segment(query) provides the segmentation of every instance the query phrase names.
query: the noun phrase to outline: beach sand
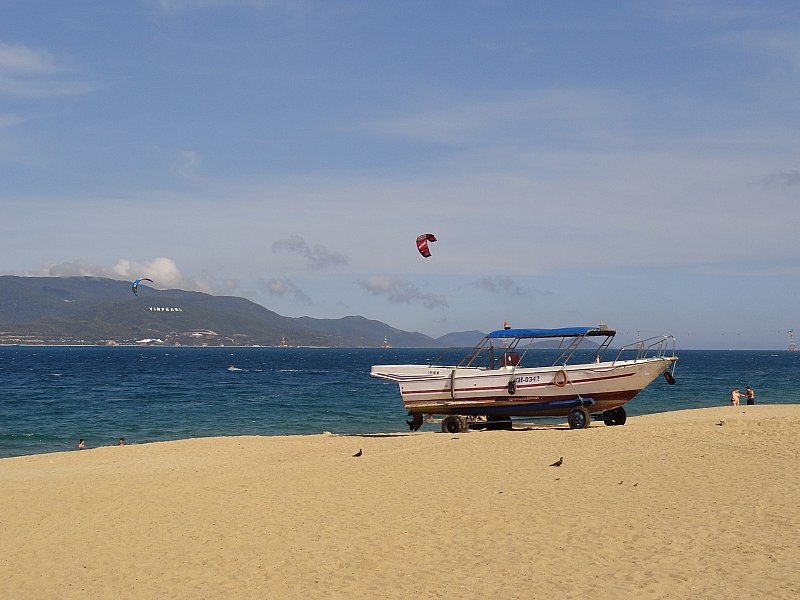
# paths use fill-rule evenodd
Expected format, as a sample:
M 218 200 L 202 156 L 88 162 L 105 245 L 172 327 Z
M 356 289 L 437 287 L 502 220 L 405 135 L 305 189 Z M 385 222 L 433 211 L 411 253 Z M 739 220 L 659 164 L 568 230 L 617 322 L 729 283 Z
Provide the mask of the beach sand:
M 332 435 L 216 438 L 102 448 L 0 460 L 0 598 L 797 598 L 800 594 L 800 405 L 758 405 L 682 411 L 630 418 L 624 427 L 608 427 L 595 421 L 587 431 L 540 425 L 523 430 L 472 432 L 455 435 L 427 432 L 361 436 Z M 562 467 L 549 466 L 563 456 Z

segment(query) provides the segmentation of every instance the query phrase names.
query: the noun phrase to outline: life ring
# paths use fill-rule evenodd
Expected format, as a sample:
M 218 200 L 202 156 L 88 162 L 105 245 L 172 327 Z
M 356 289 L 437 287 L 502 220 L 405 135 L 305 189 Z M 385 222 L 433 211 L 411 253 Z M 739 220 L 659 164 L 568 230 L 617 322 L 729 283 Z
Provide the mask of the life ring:
M 557 387 L 564 387 L 568 381 L 568 377 L 565 369 L 562 369 L 557 372 L 554 377 L 553 382 Z

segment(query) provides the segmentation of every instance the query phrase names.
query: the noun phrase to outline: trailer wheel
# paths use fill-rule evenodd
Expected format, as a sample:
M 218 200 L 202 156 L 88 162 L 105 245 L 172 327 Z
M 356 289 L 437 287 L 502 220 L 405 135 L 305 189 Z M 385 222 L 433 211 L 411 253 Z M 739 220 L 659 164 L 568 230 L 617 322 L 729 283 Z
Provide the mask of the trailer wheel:
M 448 415 L 442 420 L 441 427 L 442 432 L 453 434 L 460 433 L 468 431 L 468 425 L 465 417 L 458 415 Z
M 620 406 L 614 409 L 607 411 L 603 411 L 603 420 L 606 425 L 611 426 L 620 425 L 624 425 L 626 421 L 626 412 L 624 408 Z
M 489 416 L 487 420 L 486 427 L 487 430 L 513 430 L 513 423 L 510 417 L 503 417 Z
M 571 429 L 583 429 L 588 427 L 591 419 L 589 411 L 585 407 L 577 407 L 571 410 L 568 416 L 568 424 Z

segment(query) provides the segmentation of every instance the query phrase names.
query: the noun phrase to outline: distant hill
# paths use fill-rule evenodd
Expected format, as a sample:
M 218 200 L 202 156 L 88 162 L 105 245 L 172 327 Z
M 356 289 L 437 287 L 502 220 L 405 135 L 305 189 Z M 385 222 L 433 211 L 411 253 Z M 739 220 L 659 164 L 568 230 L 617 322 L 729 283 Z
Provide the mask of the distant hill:
M 187 345 L 253 345 L 278 346 L 284 341 L 291 346 L 358 347 L 381 347 L 385 338 L 392 347 L 439 347 L 441 342 L 424 334 L 399 330 L 384 323 L 357 316 L 334 319 L 295 318 L 282 316 L 262 306 L 240 297 L 220 296 L 174 289 L 161 291 L 140 284 L 138 296 L 134 296 L 129 282 L 95 277 L 32 277 L 0 276 L 0 343 L 99 344 L 161 343 Z
M 447 334 L 438 338 L 437 341 L 442 347 L 463 347 L 470 348 L 476 346 L 483 338 L 486 334 L 476 330 L 471 331 L 457 332 Z

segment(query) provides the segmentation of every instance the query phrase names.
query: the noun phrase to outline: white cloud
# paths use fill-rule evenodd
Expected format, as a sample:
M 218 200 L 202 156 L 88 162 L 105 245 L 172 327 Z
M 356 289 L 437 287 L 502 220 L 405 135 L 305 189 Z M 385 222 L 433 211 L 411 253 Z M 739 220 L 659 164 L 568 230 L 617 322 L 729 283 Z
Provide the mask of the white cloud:
M 65 277 L 112 277 L 114 272 L 78 261 L 68 262 L 64 262 L 45 266 L 32 272 L 25 273 L 26 276 Z
M 502 275 L 481 277 L 475 284 L 478 289 L 497 294 L 506 294 L 514 296 L 530 295 L 524 288 L 515 282 L 511 277 Z
M 760 182 L 767 187 L 773 186 L 781 188 L 800 185 L 800 171 L 796 170 L 779 172 L 768 175 L 762 178 Z
M 85 83 L 61 78 L 63 73 L 68 70 L 54 56 L 46 52 L 36 51 L 24 46 L 4 44 L 0 42 L 0 94 L 19 97 L 36 98 L 85 94 L 92 91 L 93 87 Z
M 201 163 L 201 157 L 197 152 L 190 150 L 182 149 L 178 151 L 176 163 L 175 172 L 179 177 L 186 179 L 194 179 L 196 176 L 196 171 Z
M 265 288 L 271 296 L 278 296 L 280 297 L 289 296 L 295 301 L 305 305 L 312 305 L 313 303 L 311 299 L 302 289 L 289 279 L 284 278 L 282 279 L 274 278 L 265 282 Z
M 355 131 L 364 132 L 379 136 L 394 137 L 452 146 L 490 146 L 501 140 L 506 144 L 538 145 L 555 140 L 606 140 L 611 129 L 618 129 L 618 121 L 625 116 L 629 103 L 624 98 L 592 89 L 551 88 L 516 94 L 507 94 L 496 98 L 462 99 L 436 107 L 428 105 L 421 109 L 365 121 L 351 128 Z
M 54 277 L 101 277 L 131 281 L 139 277 L 153 279 L 152 286 L 160 289 L 169 288 L 175 288 L 199 291 L 207 293 L 214 293 L 218 291 L 206 282 L 184 276 L 173 259 L 163 257 L 159 257 L 146 261 L 140 262 L 127 259 L 120 259 L 110 268 L 91 264 L 80 261 L 69 261 L 45 266 L 26 275 Z
M 0 113 L 0 128 L 12 127 L 27 120 L 16 115 L 10 114 L 6 114 Z
M 24 46 L 4 44 L 0 42 L 0 74 L 19 73 L 23 75 L 37 75 L 50 74 L 59 70 L 53 56 L 45 52 L 38 52 Z
M 427 308 L 431 309 L 438 308 L 446 308 L 448 304 L 445 295 L 422 291 L 415 285 L 401 278 L 386 276 L 374 275 L 358 282 L 364 289 L 375 295 L 384 296 L 392 303 L 420 303 Z
M 155 0 L 157 7 L 164 13 L 171 15 L 205 9 L 239 7 L 238 6 L 255 8 L 276 6 L 277 7 L 295 8 L 302 3 L 298 0 Z
M 330 250 L 319 243 L 312 248 L 300 235 L 294 235 L 287 238 L 281 239 L 274 242 L 272 247 L 273 252 L 286 252 L 302 256 L 306 259 L 308 268 L 316 271 L 349 263 L 349 259 L 346 255 Z
M 139 263 L 124 259 L 119 260 L 113 267 L 113 272 L 127 279 L 134 279 L 138 277 L 149 277 L 157 286 L 166 287 L 173 287 L 181 283 L 184 279 L 174 260 L 163 257 L 159 257 L 143 263 Z

